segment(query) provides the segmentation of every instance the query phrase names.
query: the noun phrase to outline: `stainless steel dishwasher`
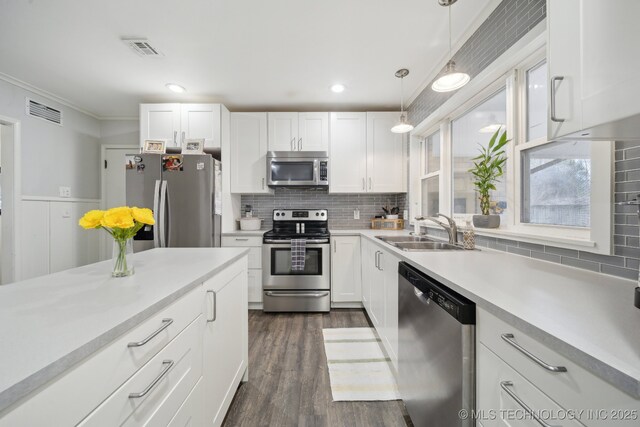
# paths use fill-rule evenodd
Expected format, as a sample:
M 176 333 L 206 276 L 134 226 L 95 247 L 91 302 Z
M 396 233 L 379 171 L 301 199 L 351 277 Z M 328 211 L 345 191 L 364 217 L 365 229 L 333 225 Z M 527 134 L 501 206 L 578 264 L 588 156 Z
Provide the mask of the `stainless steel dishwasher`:
M 474 426 L 471 414 L 475 407 L 475 304 L 471 301 L 402 261 L 399 265 L 399 317 L 398 384 L 401 396 L 415 426 L 441 427 Z M 462 410 L 467 411 L 468 417 L 460 416 Z

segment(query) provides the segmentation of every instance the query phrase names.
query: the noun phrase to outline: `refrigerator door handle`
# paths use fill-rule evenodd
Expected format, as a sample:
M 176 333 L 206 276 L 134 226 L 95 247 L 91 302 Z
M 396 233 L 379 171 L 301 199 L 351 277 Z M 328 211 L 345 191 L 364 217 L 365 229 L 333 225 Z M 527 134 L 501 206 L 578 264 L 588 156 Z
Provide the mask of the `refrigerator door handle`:
M 161 183 L 160 179 L 155 181 L 154 195 L 153 208 L 154 220 L 156 224 L 154 227 L 153 232 L 154 247 L 160 247 L 160 239 L 159 234 L 160 226 L 159 228 L 160 220 L 159 197 Z
M 159 210 L 160 214 L 159 233 L 159 237 L 160 247 L 167 247 L 166 234 L 167 214 L 166 210 L 168 193 L 167 188 L 167 181 L 162 180 L 160 191 L 160 203 Z

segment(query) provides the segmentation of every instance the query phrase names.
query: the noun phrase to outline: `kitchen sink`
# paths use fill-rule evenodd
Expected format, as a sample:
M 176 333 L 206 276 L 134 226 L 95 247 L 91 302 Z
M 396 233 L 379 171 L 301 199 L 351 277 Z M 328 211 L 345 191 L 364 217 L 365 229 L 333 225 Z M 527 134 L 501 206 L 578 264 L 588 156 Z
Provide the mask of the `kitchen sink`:
M 396 243 L 411 242 L 434 242 L 435 240 L 431 238 L 423 236 L 376 236 L 376 238 L 381 240 L 392 245 Z
M 443 250 L 464 250 L 462 247 L 448 243 L 431 241 L 419 241 L 417 242 L 398 242 L 391 244 L 405 251 L 420 251 Z

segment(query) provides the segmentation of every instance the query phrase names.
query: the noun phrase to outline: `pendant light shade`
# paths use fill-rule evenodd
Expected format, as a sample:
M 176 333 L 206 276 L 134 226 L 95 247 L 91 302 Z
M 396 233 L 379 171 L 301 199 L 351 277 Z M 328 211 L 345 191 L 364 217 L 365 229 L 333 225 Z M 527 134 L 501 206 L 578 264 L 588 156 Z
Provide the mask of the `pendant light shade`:
M 449 8 L 448 12 L 449 18 L 449 56 L 450 60 L 446 63 L 445 69 L 438 79 L 433 82 L 432 89 L 437 92 L 447 92 L 459 89 L 467 84 L 470 80 L 470 76 L 466 73 L 457 71 L 455 62 L 452 58 L 451 37 L 451 5 L 457 1 L 455 0 L 439 0 L 439 4 Z
M 399 122 L 394 125 L 391 129 L 391 132 L 396 133 L 405 133 L 409 132 L 415 128 L 408 122 L 406 112 L 404 111 L 403 96 L 403 78 L 409 74 L 409 69 L 399 69 L 394 75 L 401 80 L 401 113 Z

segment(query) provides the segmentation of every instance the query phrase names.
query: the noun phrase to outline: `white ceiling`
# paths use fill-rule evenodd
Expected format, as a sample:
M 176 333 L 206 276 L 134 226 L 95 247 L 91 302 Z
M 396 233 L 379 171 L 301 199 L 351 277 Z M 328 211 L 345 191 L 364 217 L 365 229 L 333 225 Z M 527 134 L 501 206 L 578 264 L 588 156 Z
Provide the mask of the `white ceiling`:
M 137 116 L 139 102 L 186 102 L 209 101 L 222 102 L 232 110 L 330 110 L 398 108 L 400 84 L 393 73 L 404 66 L 412 72 L 405 80 L 405 98 L 418 91 L 442 65 L 447 53 L 447 10 L 433 0 L 85 0 L 0 0 L 0 72 L 58 96 L 99 117 Z M 465 39 L 501 0 L 460 0 L 452 8 L 454 43 Z M 120 37 L 145 37 L 166 56 L 159 58 L 140 58 L 122 43 Z M 173 94 L 164 87 L 170 81 L 187 87 L 187 94 Z M 348 89 L 340 95 L 330 92 L 329 87 L 336 82 L 344 83 Z

